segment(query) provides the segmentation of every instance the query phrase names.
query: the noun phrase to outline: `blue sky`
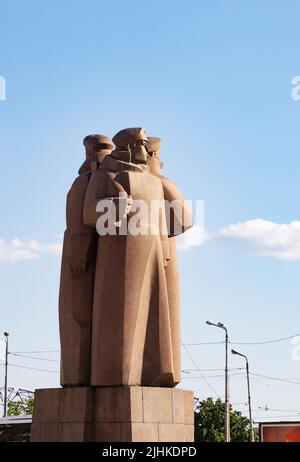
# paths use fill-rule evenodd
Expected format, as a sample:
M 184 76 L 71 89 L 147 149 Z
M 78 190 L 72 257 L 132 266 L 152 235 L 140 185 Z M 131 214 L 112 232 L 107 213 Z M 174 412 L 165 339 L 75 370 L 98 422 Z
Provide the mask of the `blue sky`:
M 186 343 L 222 341 L 222 331 L 206 326 L 206 319 L 225 322 L 233 341 L 250 342 L 281 338 L 300 332 L 299 295 L 300 262 L 299 229 L 289 224 L 299 220 L 299 199 L 300 103 L 291 98 L 291 79 L 300 73 L 299 50 L 299 2 L 263 1 L 167 1 L 162 2 L 112 1 L 19 2 L 1 3 L 0 56 L 0 75 L 6 79 L 7 99 L 0 102 L 0 149 L 2 154 L 0 212 L 0 281 L 1 330 L 10 330 L 11 351 L 57 350 L 59 346 L 57 310 L 60 258 L 49 244 L 58 242 L 57 237 L 64 230 L 65 196 L 83 158 L 82 138 L 91 132 L 112 135 L 126 126 L 144 126 L 150 135 L 160 136 L 163 141 L 161 156 L 165 164 L 164 173 L 179 185 L 187 198 L 204 200 L 207 241 L 180 252 L 182 297 L 182 340 Z M 299 385 L 252 376 L 254 418 L 288 415 L 291 421 L 300 413 Z M 292 359 L 292 344 L 289 340 L 273 344 L 238 347 L 249 357 L 253 373 L 300 381 L 299 362 Z M 58 374 L 11 367 L 9 373 L 10 385 L 31 389 L 58 385 Z M 190 353 L 200 370 L 223 368 L 223 345 L 189 346 Z M 196 374 L 186 374 L 181 386 L 192 388 L 202 399 L 213 392 Z M 246 402 L 246 385 L 244 376 L 232 376 L 232 403 Z M 58 363 L 11 357 L 12 364 L 58 371 Z M 223 377 L 208 377 L 223 373 L 203 371 L 217 395 L 223 396 Z M 183 369 L 195 368 L 183 350 Z M 30 260 L 12 253 L 19 247 L 29 253 Z M 243 365 L 233 356 L 229 361 L 232 368 Z M 257 407 L 266 405 L 281 412 L 261 411 Z M 58 361 L 59 354 L 49 353 L 46 358 Z M 248 412 L 244 404 L 235 404 L 236 408 Z M 0 365 L 0 380 L 4 370 Z M 24 243 L 12 242 L 16 238 Z

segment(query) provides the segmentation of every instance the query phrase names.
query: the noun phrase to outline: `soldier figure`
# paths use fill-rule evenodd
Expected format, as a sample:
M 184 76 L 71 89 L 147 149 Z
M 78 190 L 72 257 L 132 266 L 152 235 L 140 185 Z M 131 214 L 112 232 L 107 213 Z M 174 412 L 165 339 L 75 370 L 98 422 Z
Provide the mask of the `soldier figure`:
M 173 309 L 170 305 L 166 272 L 166 262 L 169 258 L 169 243 L 164 206 L 157 215 L 142 219 L 141 227 L 148 233 L 133 235 L 108 234 L 101 236 L 97 254 L 93 308 L 91 364 L 91 385 L 96 386 L 138 385 L 174 387 L 179 380 L 178 368 L 180 352 L 180 345 L 178 334 L 172 339 L 172 329 L 179 333 L 179 318 L 171 314 Z M 94 230 L 100 214 L 96 212 L 96 205 L 103 200 L 116 198 L 120 192 L 133 201 L 144 201 L 150 208 L 152 200 L 163 203 L 164 193 L 161 178 L 151 174 L 147 165 L 148 154 L 147 150 L 148 140 L 142 128 L 129 128 L 117 133 L 113 139 L 116 149 L 106 158 L 98 171 L 93 172 L 86 195 L 84 207 L 84 223 Z M 150 231 L 154 228 L 160 230 L 155 235 Z M 174 339 L 179 342 L 179 346 L 173 347 Z M 132 215 L 130 210 L 126 218 L 130 219 Z
M 94 170 L 113 149 L 112 139 L 102 135 L 88 135 L 83 141 L 86 151 L 86 159 L 78 171 L 79 175 L 74 182 L 67 196 L 66 218 L 67 226 L 64 237 L 59 300 L 59 313 L 61 348 L 61 386 L 77 386 L 90 384 L 90 345 L 95 267 L 98 237 L 94 230 L 84 225 L 83 220 L 83 207 L 92 167 Z

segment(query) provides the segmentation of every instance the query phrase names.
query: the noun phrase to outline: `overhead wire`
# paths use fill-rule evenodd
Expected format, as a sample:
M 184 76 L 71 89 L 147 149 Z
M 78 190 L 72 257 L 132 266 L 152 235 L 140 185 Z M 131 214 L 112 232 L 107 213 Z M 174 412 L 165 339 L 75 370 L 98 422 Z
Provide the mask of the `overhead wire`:
M 220 396 L 211 385 L 203 375 L 201 371 L 199 369 L 193 358 L 188 349 L 186 345 L 184 343 L 183 346 L 187 354 L 195 368 L 199 371 L 203 379 L 212 392 L 219 398 L 220 398 Z

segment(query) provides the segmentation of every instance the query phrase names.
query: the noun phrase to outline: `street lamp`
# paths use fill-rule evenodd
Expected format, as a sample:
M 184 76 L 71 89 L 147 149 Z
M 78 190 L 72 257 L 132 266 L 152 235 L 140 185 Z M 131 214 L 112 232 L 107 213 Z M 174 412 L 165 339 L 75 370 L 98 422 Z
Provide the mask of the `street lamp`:
M 225 327 L 223 323 L 219 322 L 218 323 L 214 323 L 210 321 L 206 321 L 206 324 L 220 328 L 224 330 L 225 332 L 225 442 L 230 442 L 230 412 L 229 389 L 229 384 L 228 363 L 228 342 L 229 344 L 228 333 L 227 328 Z
M 4 395 L 4 406 L 3 417 L 6 417 L 7 415 L 7 409 L 8 391 L 8 382 L 7 378 L 8 374 L 8 340 L 9 334 L 8 332 L 4 332 L 5 340 L 6 344 L 5 361 L 5 376 Z
M 250 441 L 253 442 L 254 442 L 254 438 L 253 425 L 252 418 L 251 399 L 250 389 L 249 370 L 249 365 L 247 356 L 241 353 L 236 350 L 232 349 L 231 352 L 232 354 L 241 356 L 245 358 L 246 362 L 247 381 L 248 393 L 248 404 L 249 410 L 250 430 Z

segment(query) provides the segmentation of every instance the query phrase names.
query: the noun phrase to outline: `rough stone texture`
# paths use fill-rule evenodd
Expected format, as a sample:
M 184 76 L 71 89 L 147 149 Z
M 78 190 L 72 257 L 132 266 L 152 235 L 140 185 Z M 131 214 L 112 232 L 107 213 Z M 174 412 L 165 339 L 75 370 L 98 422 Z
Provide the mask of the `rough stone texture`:
M 143 391 L 142 387 L 104 387 L 102 388 L 98 387 L 95 392 L 95 422 L 143 422 Z
M 31 442 L 82 442 L 86 441 L 103 442 L 194 442 L 194 412 L 193 391 L 169 388 L 133 386 L 135 387 L 79 387 L 59 389 L 45 389 L 36 391 L 31 437 Z
M 112 140 L 103 135 L 90 135 L 85 138 L 86 158 L 67 196 L 67 226 L 64 237 L 59 300 L 59 313 L 61 348 L 61 384 L 63 389 L 37 390 L 33 419 L 31 441 L 118 441 L 123 442 L 144 441 L 193 441 L 193 425 L 194 409 L 192 392 L 173 388 L 180 382 L 180 312 L 179 279 L 176 251 L 175 236 L 184 232 L 192 226 L 191 215 L 185 205 L 183 196 L 174 183 L 159 173 L 163 163 L 159 159 L 160 138 L 147 137 L 143 128 L 130 128 L 119 131 Z M 118 211 L 113 221 L 114 232 L 104 235 L 96 234 L 97 221 L 107 213 L 96 211 L 96 205 L 107 204 L 107 200 L 118 205 Z M 149 213 L 142 216 L 139 226 L 144 230 L 139 234 L 118 232 L 119 228 L 127 227 L 134 218 L 139 201 L 148 206 Z M 167 201 L 174 202 L 179 203 L 179 218 L 173 210 L 168 221 Z M 126 213 L 119 210 L 121 198 L 125 199 Z M 153 201 L 162 204 L 153 215 Z M 112 154 L 113 142 L 116 147 Z
M 33 414 L 33 422 L 45 422 L 49 423 L 53 422 L 70 423 L 94 422 L 94 391 L 92 387 L 71 387 L 73 388 L 51 389 L 44 389 L 36 390 L 35 395 L 35 404 Z
M 86 152 L 86 160 L 78 171 L 78 176 L 73 183 L 67 195 L 66 216 L 66 229 L 64 235 L 63 252 L 62 256 L 59 301 L 59 315 L 61 350 L 61 386 L 69 386 L 90 385 L 90 371 L 91 339 L 93 296 L 98 236 L 96 232 L 83 224 L 83 209 L 85 197 L 93 165 L 97 166 L 111 151 L 113 147 L 112 140 L 103 135 L 89 135 L 84 140 Z
M 173 423 L 172 398 L 172 389 L 167 388 L 163 388 L 143 387 L 143 400 L 144 422 Z
M 176 423 L 181 424 L 179 423 L 184 423 L 185 413 L 184 404 L 184 397 L 180 389 L 173 389 L 172 392 L 173 415 L 173 422 Z
M 33 423 L 31 429 L 31 434 L 30 441 L 33 442 L 92 442 L 94 437 L 94 427 L 92 423 Z
M 168 296 L 165 269 L 165 259 L 160 235 L 153 234 L 146 235 L 110 235 L 100 236 L 96 264 L 96 271 L 94 297 L 91 354 L 91 385 L 98 386 L 146 385 L 165 386 L 174 386 L 173 358 Z M 112 178 L 109 172 L 101 169 L 93 173 L 87 190 L 84 209 L 84 219 L 86 224 L 97 226 L 89 217 L 95 214 L 95 221 L 100 215 L 95 213 L 95 204 L 108 197 L 117 197 L 121 187 L 124 193 L 130 193 L 137 200 L 142 200 L 150 207 L 152 200 L 163 201 L 163 190 L 160 180 L 149 173 L 147 169 L 143 170 L 130 165 L 113 161 L 117 170 Z M 165 230 L 165 217 L 161 214 L 157 214 L 151 225 Z M 109 275 L 119 275 L 117 280 Z M 150 223 L 142 224 L 150 229 Z
M 113 138 L 116 149 L 103 160 L 99 169 L 92 172 L 85 192 L 84 205 L 80 216 L 86 229 L 95 230 L 100 219 L 106 219 L 107 215 L 106 205 L 108 200 L 119 205 L 120 192 L 128 207 L 128 214 L 118 214 L 113 231 L 109 234 L 99 236 L 96 261 L 91 328 L 90 374 L 92 386 L 142 386 L 175 387 L 180 381 L 180 324 L 179 301 L 179 280 L 174 235 L 182 233 L 192 226 L 191 216 L 184 205 L 184 198 L 174 183 L 154 171 L 151 160 L 155 152 L 159 168 L 161 164 L 158 156 L 159 138 L 148 139 L 143 128 L 130 128 L 119 131 Z M 158 213 L 143 215 L 140 225 L 144 232 L 135 236 L 133 233 L 118 233 L 117 223 L 123 228 L 135 216 L 136 210 L 134 206 L 130 209 L 130 201 L 136 205 L 141 201 L 150 209 L 154 202 L 163 204 L 163 200 L 177 201 L 183 214 L 179 214 L 184 220 L 173 214 L 168 228 L 167 207 L 160 207 Z M 96 210 L 98 204 L 103 206 L 102 212 Z
M 124 424 L 112 422 L 104 422 L 106 423 L 95 422 L 95 426 L 94 441 L 99 442 L 120 442 L 124 440 L 121 436 L 121 425 L 131 425 L 129 424 Z

